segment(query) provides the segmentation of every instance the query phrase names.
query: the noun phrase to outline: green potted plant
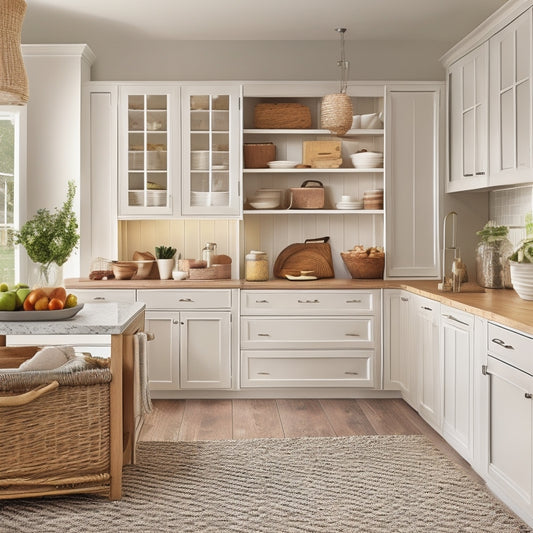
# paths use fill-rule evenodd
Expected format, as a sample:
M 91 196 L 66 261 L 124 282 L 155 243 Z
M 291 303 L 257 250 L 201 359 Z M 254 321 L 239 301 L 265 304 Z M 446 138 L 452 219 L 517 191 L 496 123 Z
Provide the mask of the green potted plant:
M 521 241 L 515 251 L 510 257 L 511 279 L 514 289 L 521 298 L 527 300 L 533 300 L 533 212 L 529 212 L 525 218 L 526 238 Z
M 177 249 L 170 246 L 162 246 L 164 245 L 155 247 L 155 254 L 158 267 L 159 271 L 159 275 L 161 280 L 171 279 L 172 275 L 172 271 L 175 263 L 174 258 Z
M 73 202 L 76 190 L 76 184 L 69 180 L 67 198 L 60 209 L 56 208 L 54 213 L 45 208 L 39 209 L 34 217 L 26 222 L 20 229 L 10 232 L 14 244 L 23 246 L 31 260 L 35 263 L 37 270 L 36 278 L 32 284 L 36 286 L 54 286 L 62 284 L 62 266 L 68 259 L 79 242 L 78 223 L 73 208 Z

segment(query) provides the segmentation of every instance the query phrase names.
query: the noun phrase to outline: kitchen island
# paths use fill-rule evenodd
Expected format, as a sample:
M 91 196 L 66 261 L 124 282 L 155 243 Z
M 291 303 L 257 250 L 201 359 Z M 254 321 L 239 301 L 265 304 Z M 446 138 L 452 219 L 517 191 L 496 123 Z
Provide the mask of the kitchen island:
M 61 485 L 60 477 L 53 482 L 61 488 L 51 486 L 35 489 L 15 489 L 1 498 L 37 496 L 75 492 L 91 492 L 104 493 L 112 500 L 121 499 L 122 465 L 132 463 L 135 442 L 134 397 L 134 358 L 133 335 L 144 330 L 144 303 L 88 303 L 73 317 L 65 320 L 45 321 L 0 321 L 0 359 L 4 357 L 2 351 L 9 357 L 10 351 L 6 344 L 6 335 L 38 335 L 43 334 L 66 335 L 111 335 L 111 355 L 110 368 L 112 377 L 109 389 L 110 415 L 110 457 L 109 482 L 104 491 L 101 484 L 92 486 Z

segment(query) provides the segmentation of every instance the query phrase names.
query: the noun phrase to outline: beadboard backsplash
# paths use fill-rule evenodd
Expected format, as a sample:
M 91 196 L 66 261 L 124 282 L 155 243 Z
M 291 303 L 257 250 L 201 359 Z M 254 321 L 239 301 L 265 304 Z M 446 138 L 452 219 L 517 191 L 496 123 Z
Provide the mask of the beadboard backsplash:
M 520 240 L 525 237 L 525 215 L 529 212 L 533 211 L 533 186 L 526 186 L 492 191 L 489 196 L 489 209 L 490 219 L 494 221 L 497 225 L 505 225 L 510 227 L 509 238 L 515 247 Z

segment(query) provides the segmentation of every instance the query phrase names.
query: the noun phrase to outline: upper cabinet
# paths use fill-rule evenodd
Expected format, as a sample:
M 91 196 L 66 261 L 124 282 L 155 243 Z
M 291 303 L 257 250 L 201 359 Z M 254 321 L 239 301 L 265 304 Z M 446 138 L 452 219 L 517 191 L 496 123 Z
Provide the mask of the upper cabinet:
M 485 187 L 488 182 L 488 75 L 489 47 L 488 43 L 484 43 L 451 66 L 448 71 L 448 80 L 449 92 L 448 96 L 449 120 L 449 172 L 447 186 L 448 192 Z
M 192 216 L 240 216 L 239 170 L 240 152 L 240 113 L 239 108 L 240 86 L 180 86 L 169 84 L 140 86 L 124 85 L 119 88 L 118 135 L 118 210 L 120 218 L 142 218 Z
M 532 29 L 533 11 L 528 2 L 515 2 L 508 7 L 503 7 L 492 17 L 455 47 L 442 59 L 447 69 L 448 93 L 448 175 L 446 191 L 450 192 L 507 186 L 533 182 L 533 97 L 532 86 L 533 64 L 533 34 Z
M 182 212 L 185 215 L 240 215 L 240 113 L 239 109 L 240 87 L 208 87 L 183 87 L 181 92 L 182 104 Z
M 530 9 L 490 39 L 490 128 L 491 164 L 490 184 L 495 186 L 533 181 L 532 139 L 532 54 L 532 10 Z

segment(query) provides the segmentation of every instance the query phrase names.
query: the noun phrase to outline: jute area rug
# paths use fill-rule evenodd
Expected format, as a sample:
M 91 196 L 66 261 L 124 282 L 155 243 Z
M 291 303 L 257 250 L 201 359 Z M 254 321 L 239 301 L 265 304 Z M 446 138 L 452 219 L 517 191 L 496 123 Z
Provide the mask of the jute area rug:
M 268 439 L 233 441 L 175 442 L 140 443 L 138 453 L 138 465 L 125 468 L 123 500 L 114 502 L 90 495 L 6 501 L 0 502 L 0 532 L 178 532 L 273 532 L 280 533 L 303 532 L 452 532 L 499 533 L 532 531 L 503 505 L 434 447 L 425 437 L 392 435 L 327 438 Z

